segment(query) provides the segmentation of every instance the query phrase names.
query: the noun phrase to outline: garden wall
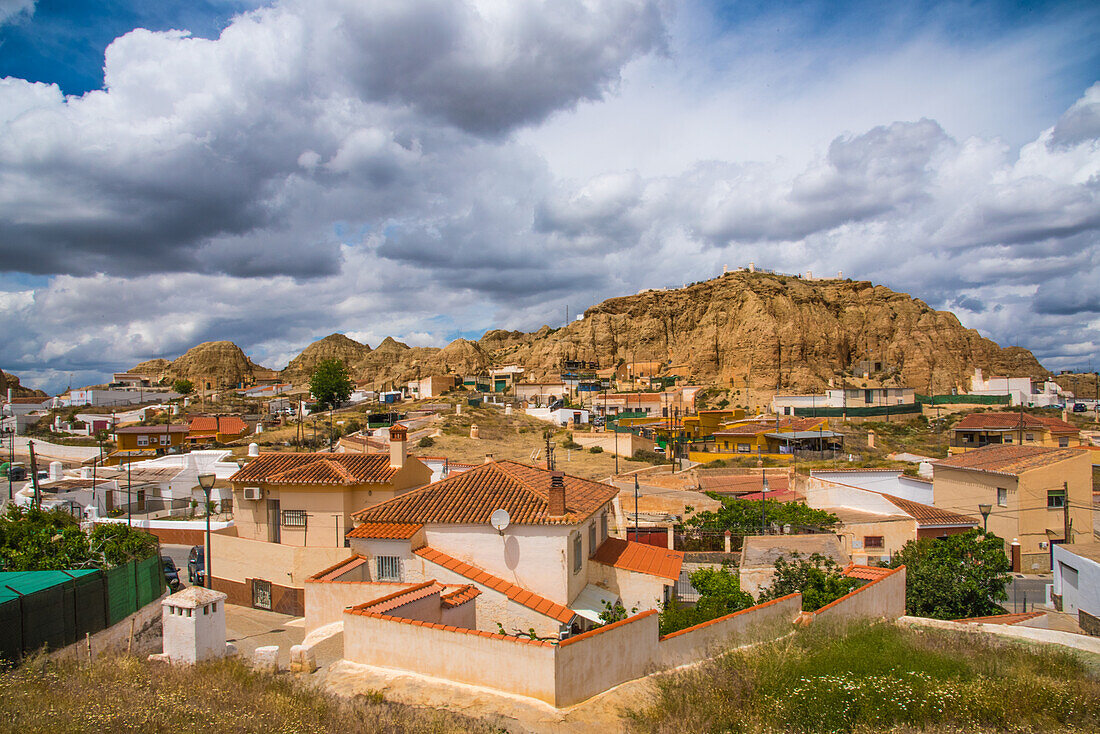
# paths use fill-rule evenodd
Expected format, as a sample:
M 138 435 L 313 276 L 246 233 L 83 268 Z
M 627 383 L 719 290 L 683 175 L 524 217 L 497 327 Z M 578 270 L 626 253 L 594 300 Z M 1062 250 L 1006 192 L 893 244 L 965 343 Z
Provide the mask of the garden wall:
M 810 613 L 814 621 L 823 619 L 840 622 L 868 618 L 895 619 L 905 615 L 906 581 L 906 567 L 902 566 L 888 574 L 857 589 L 814 612 Z

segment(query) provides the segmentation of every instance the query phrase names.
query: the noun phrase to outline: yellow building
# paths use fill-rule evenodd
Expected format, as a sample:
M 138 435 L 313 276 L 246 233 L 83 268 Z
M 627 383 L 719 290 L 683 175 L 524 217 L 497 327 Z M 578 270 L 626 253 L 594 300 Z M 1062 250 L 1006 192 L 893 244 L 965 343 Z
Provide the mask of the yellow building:
M 170 425 L 162 424 L 145 426 L 129 426 L 114 429 L 116 452 L 132 451 L 139 452 L 145 455 L 155 455 L 182 445 L 189 429 L 184 425 Z
M 1004 539 L 1007 553 L 1013 538 L 1021 543 L 1021 570 L 1027 572 L 1049 571 L 1051 567 L 1051 543 L 1082 542 L 1091 539 L 1093 534 L 1092 467 L 1090 452 L 1084 449 L 1002 445 L 978 448 L 933 464 L 934 506 L 982 520 L 983 505 L 988 509 L 988 530 Z
M 691 452 L 690 460 L 703 462 L 749 456 L 768 456 L 772 458 L 792 458 L 794 449 L 803 444 L 814 447 L 830 446 L 840 440 L 840 435 L 829 430 L 827 418 L 781 418 L 777 420 L 752 420 L 728 425 L 713 433 L 714 449 L 708 452 Z
M 214 588 L 229 594 L 229 603 L 281 609 L 285 613 L 302 614 L 304 578 L 348 555 L 343 538 L 354 525 L 351 514 L 431 482 L 431 468 L 407 453 L 407 432 L 399 425 L 390 428 L 390 453 L 265 453 L 252 460 L 229 479 L 233 491 L 234 527 L 216 537 L 212 553 Z M 255 603 L 257 599 L 266 600 L 270 607 Z
M 732 421 L 744 419 L 745 411 L 739 407 L 735 409 L 715 410 L 700 410 L 697 415 L 684 417 L 682 422 L 685 430 L 686 437 L 693 440 L 709 438 L 724 425 Z

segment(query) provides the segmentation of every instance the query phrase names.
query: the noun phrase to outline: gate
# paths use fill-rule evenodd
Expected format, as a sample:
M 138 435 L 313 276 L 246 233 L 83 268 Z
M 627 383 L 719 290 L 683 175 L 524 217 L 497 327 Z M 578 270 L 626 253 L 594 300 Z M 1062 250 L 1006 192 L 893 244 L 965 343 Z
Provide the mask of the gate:
M 252 579 L 252 606 L 259 609 L 272 610 L 272 585 L 270 581 L 256 579 Z

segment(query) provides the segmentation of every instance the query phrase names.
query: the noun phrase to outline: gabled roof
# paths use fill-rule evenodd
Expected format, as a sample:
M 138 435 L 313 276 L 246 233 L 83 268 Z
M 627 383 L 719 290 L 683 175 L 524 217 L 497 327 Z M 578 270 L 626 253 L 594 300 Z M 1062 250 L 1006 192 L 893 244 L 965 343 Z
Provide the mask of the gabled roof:
M 467 584 L 441 596 L 441 602 L 444 607 L 449 608 L 453 608 L 473 600 L 483 592 L 474 585 Z
M 757 493 L 762 490 L 762 477 L 759 471 L 748 474 L 733 475 L 729 474 L 712 474 L 705 470 L 699 470 L 698 475 L 698 481 L 700 488 L 704 491 L 738 494 Z M 789 488 L 789 475 L 768 474 L 769 498 L 773 492 L 786 492 Z
M 880 493 L 885 498 L 908 515 L 916 519 L 919 526 L 926 527 L 959 526 L 959 525 L 978 526 L 978 521 L 965 515 L 884 493 Z
M 384 454 L 276 453 L 262 453 L 229 478 L 233 482 L 254 482 L 292 484 L 346 485 L 363 484 L 382 484 L 390 482 L 399 470 L 390 465 L 390 457 Z
M 192 419 L 189 425 L 189 431 L 193 433 L 220 433 L 232 435 L 238 435 L 248 430 L 247 424 L 238 416 L 200 416 Z
M 423 524 L 387 523 L 361 523 L 346 534 L 346 538 L 385 539 L 409 539 L 422 528 Z
M 683 552 L 659 548 L 651 545 L 609 537 L 599 547 L 593 556 L 593 560 L 620 569 L 657 576 L 675 581 L 679 578 L 684 556 Z
M 1017 412 L 986 412 L 967 415 L 955 425 L 954 430 L 1011 430 L 1015 429 L 1032 430 L 1048 430 L 1053 433 L 1064 434 L 1068 433 L 1075 434 L 1079 433 L 1079 428 L 1072 424 L 1052 416 L 1039 416 L 1027 413 Z
M 353 517 L 360 522 L 388 522 L 430 524 L 487 524 L 494 509 L 506 509 L 513 524 L 574 524 L 585 519 L 616 496 L 619 490 L 609 485 L 568 475 L 564 475 L 566 515 L 560 517 L 550 516 L 548 512 L 548 499 L 552 472 L 512 461 L 500 461 L 487 463 L 354 513 Z
M 477 583 L 507 596 L 510 600 L 556 620 L 563 624 L 571 621 L 575 615 L 573 611 L 564 606 L 491 574 L 477 567 L 454 558 L 430 547 L 423 547 L 412 552 L 428 561 L 448 569 Z
M 869 581 L 875 581 L 891 574 L 894 569 L 853 564 L 849 564 L 842 573 L 843 576 Z
M 1053 464 L 1087 454 L 1087 450 L 1076 448 L 1052 448 L 1024 445 L 1001 445 L 984 447 L 938 461 L 933 466 L 933 471 L 942 468 L 961 469 L 1008 475 L 1016 475 L 1025 471 Z

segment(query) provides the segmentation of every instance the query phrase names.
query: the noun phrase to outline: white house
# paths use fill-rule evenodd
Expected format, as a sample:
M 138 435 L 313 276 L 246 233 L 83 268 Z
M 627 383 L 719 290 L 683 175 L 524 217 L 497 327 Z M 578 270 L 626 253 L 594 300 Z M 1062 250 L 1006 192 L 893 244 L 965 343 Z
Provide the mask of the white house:
M 561 408 L 554 410 L 547 408 L 527 408 L 526 413 L 531 416 L 543 420 L 548 421 L 563 427 L 573 424 L 580 425 L 590 423 L 590 412 L 585 409 Z
M 1061 403 L 1064 399 L 1062 389 L 1052 380 L 1047 380 L 1038 386 L 1034 385 L 1030 377 L 1020 377 L 1014 378 L 999 376 L 984 378 L 981 368 L 975 368 L 971 381 L 971 388 L 968 394 L 987 396 L 1010 396 L 1012 405 L 1017 406 L 1021 405 L 1043 407 Z
M 1058 544 L 1054 546 L 1053 561 L 1053 593 L 1056 603 L 1060 601 L 1060 610 L 1067 614 L 1075 615 L 1082 630 L 1093 635 L 1100 635 L 1100 542 L 1080 544 Z
M 359 571 L 364 587 L 379 583 L 420 584 L 433 581 L 444 587 L 473 586 L 476 590 L 476 629 L 497 633 L 500 625 L 511 634 L 533 631 L 541 637 L 559 639 L 599 623 L 599 614 L 618 601 L 628 610 L 654 609 L 671 597 L 682 563 L 683 553 L 609 537 L 608 526 L 616 487 L 509 461 L 487 463 L 355 513 L 356 526 L 347 535 L 352 551 L 365 561 Z M 380 596 L 365 587 L 362 601 Z M 307 588 L 306 613 L 310 618 L 310 596 Z

